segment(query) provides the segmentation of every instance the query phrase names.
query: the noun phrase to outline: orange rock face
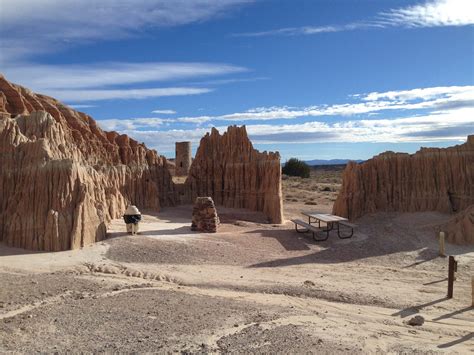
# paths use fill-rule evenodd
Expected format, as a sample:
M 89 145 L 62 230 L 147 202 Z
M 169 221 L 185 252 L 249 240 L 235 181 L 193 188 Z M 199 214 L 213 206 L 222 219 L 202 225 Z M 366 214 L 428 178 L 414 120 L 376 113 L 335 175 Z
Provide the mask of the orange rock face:
M 175 203 L 174 186 L 166 166 L 166 159 L 125 135 L 102 131 L 91 117 L 71 109 L 52 98 L 34 93 L 22 87 L 12 84 L 0 75 L 0 241 L 4 241 L 7 245 L 35 250 L 56 251 L 76 248 L 105 238 L 107 221 L 121 216 L 127 204 L 132 203 L 141 207 L 157 209 L 162 205 L 171 205 Z
M 353 219 L 357 218 L 367 213 L 382 211 L 414 212 L 419 211 L 437 211 L 449 213 L 462 211 L 474 203 L 474 136 L 469 136 L 466 143 L 448 148 L 424 148 L 412 155 L 408 154 L 388 152 L 379 155 L 361 164 L 349 163 L 343 174 L 343 185 L 333 208 L 333 213 Z
M 214 128 L 202 138 L 195 158 L 191 166 L 189 175 L 184 186 L 188 192 L 190 201 L 199 196 L 211 196 L 216 204 L 234 208 L 244 208 L 262 212 L 268 216 L 270 223 L 282 223 L 283 218 L 282 207 L 281 172 L 280 157 L 278 153 L 266 152 L 261 153 L 254 149 L 247 135 L 245 126 L 241 127 L 232 126 L 222 135 Z

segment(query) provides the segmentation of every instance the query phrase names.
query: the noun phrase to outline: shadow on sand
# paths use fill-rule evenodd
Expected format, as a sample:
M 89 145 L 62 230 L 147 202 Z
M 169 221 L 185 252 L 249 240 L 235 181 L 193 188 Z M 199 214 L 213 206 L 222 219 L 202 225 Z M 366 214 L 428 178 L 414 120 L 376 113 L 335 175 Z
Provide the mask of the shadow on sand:
M 199 233 L 199 232 L 192 232 L 190 226 L 183 226 L 174 229 L 170 229 L 148 230 L 143 230 L 138 232 L 137 236 L 166 236 L 179 235 Z M 112 239 L 121 237 L 132 236 L 132 235 L 126 232 L 108 232 L 107 235 L 107 239 Z
M 286 250 L 291 251 L 316 250 L 314 253 L 304 255 L 278 259 L 254 264 L 248 267 L 254 268 L 265 267 L 280 267 L 305 264 L 316 264 L 321 263 L 325 264 L 342 263 L 366 258 L 411 251 L 422 249 L 416 259 L 421 259 L 410 265 L 405 267 L 409 267 L 435 259 L 437 256 L 437 251 L 424 247 L 416 242 L 412 241 L 408 238 L 402 242 L 392 239 L 386 239 L 376 236 L 368 236 L 356 232 L 353 238 L 341 240 L 337 236 L 337 234 L 332 233 L 327 241 L 321 242 L 315 242 L 310 235 L 299 235 L 286 230 L 255 230 L 246 233 L 258 233 L 264 237 L 276 239 Z M 315 246 L 322 248 L 315 250 Z
M 450 342 L 438 345 L 437 347 L 441 349 L 444 349 L 464 342 L 474 338 L 474 332 L 470 332 L 472 333 L 469 333 L 460 338 Z
M 420 310 L 427 307 L 443 302 L 448 300 L 447 296 L 436 300 L 432 301 L 422 304 L 406 308 L 392 314 L 392 316 L 399 316 L 403 318 L 419 313 Z
M 465 308 L 464 308 L 447 314 L 433 319 L 433 321 L 437 321 L 445 319 L 450 318 L 456 315 L 461 314 L 468 311 L 474 311 L 474 306 L 470 306 Z
M 12 247 L 8 246 L 4 243 L 0 241 L 0 257 L 19 255 L 30 255 L 39 254 L 52 253 L 54 252 L 44 251 L 33 251 L 20 248 Z
M 263 229 L 259 230 L 254 230 L 245 233 L 250 234 L 250 233 L 254 234 L 257 233 L 266 238 L 272 238 L 279 242 L 287 251 L 294 251 L 311 250 L 310 245 L 317 245 L 318 243 L 309 238 L 305 236 L 300 235 L 290 236 L 287 230 L 278 230 Z

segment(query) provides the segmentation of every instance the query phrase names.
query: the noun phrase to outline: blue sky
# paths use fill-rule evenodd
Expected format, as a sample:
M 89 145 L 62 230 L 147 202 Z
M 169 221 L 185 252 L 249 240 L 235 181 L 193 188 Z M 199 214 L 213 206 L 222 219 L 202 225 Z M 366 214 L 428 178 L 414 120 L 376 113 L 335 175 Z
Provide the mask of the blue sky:
M 201 136 L 212 127 L 222 130 L 230 124 L 245 125 L 254 144 L 260 150 L 280 151 L 283 158 L 322 159 L 340 158 L 365 159 L 386 150 L 414 152 L 421 146 L 447 146 L 460 143 L 474 131 L 474 1 L 464 0 L 141 0 L 130 1 L 120 0 L 0 0 L 0 69 L 7 79 L 58 99 L 94 117 L 104 129 L 126 133 L 169 157 L 174 157 L 174 141 L 191 140 L 195 149 Z

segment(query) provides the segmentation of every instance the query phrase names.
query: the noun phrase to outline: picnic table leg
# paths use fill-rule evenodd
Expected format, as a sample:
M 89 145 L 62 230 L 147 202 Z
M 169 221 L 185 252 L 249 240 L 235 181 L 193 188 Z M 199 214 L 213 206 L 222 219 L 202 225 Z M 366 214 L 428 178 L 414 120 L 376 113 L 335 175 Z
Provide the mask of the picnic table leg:
M 324 238 L 316 238 L 317 233 L 313 232 L 313 239 L 316 241 L 326 241 L 329 237 L 329 233 L 332 229 L 332 224 L 330 228 L 330 224 L 327 224 L 326 228 L 321 228 L 320 224 L 320 220 L 318 220 L 318 226 L 321 232 L 326 232 L 326 237 Z
M 341 239 L 348 239 L 352 237 L 353 235 L 353 228 L 351 228 L 351 234 L 348 236 L 341 236 L 339 227 L 339 223 L 337 223 L 337 229 L 338 237 Z
M 298 226 L 295 222 L 295 229 L 297 233 L 305 233 L 309 231 L 308 229 L 302 230 L 298 230 Z
M 317 233 L 313 232 L 313 239 L 316 241 L 326 241 L 328 239 L 329 235 L 329 231 L 326 231 L 326 237 L 324 238 L 318 238 L 316 237 Z

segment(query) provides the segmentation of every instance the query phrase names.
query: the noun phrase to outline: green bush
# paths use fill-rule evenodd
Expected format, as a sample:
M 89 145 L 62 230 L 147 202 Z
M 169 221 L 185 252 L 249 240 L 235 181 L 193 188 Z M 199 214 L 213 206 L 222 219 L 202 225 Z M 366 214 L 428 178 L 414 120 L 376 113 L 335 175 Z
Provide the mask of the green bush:
M 283 174 L 290 176 L 298 176 L 304 178 L 309 178 L 310 174 L 310 167 L 305 162 L 300 160 L 296 158 L 292 158 L 287 161 L 286 162 L 282 169 Z

